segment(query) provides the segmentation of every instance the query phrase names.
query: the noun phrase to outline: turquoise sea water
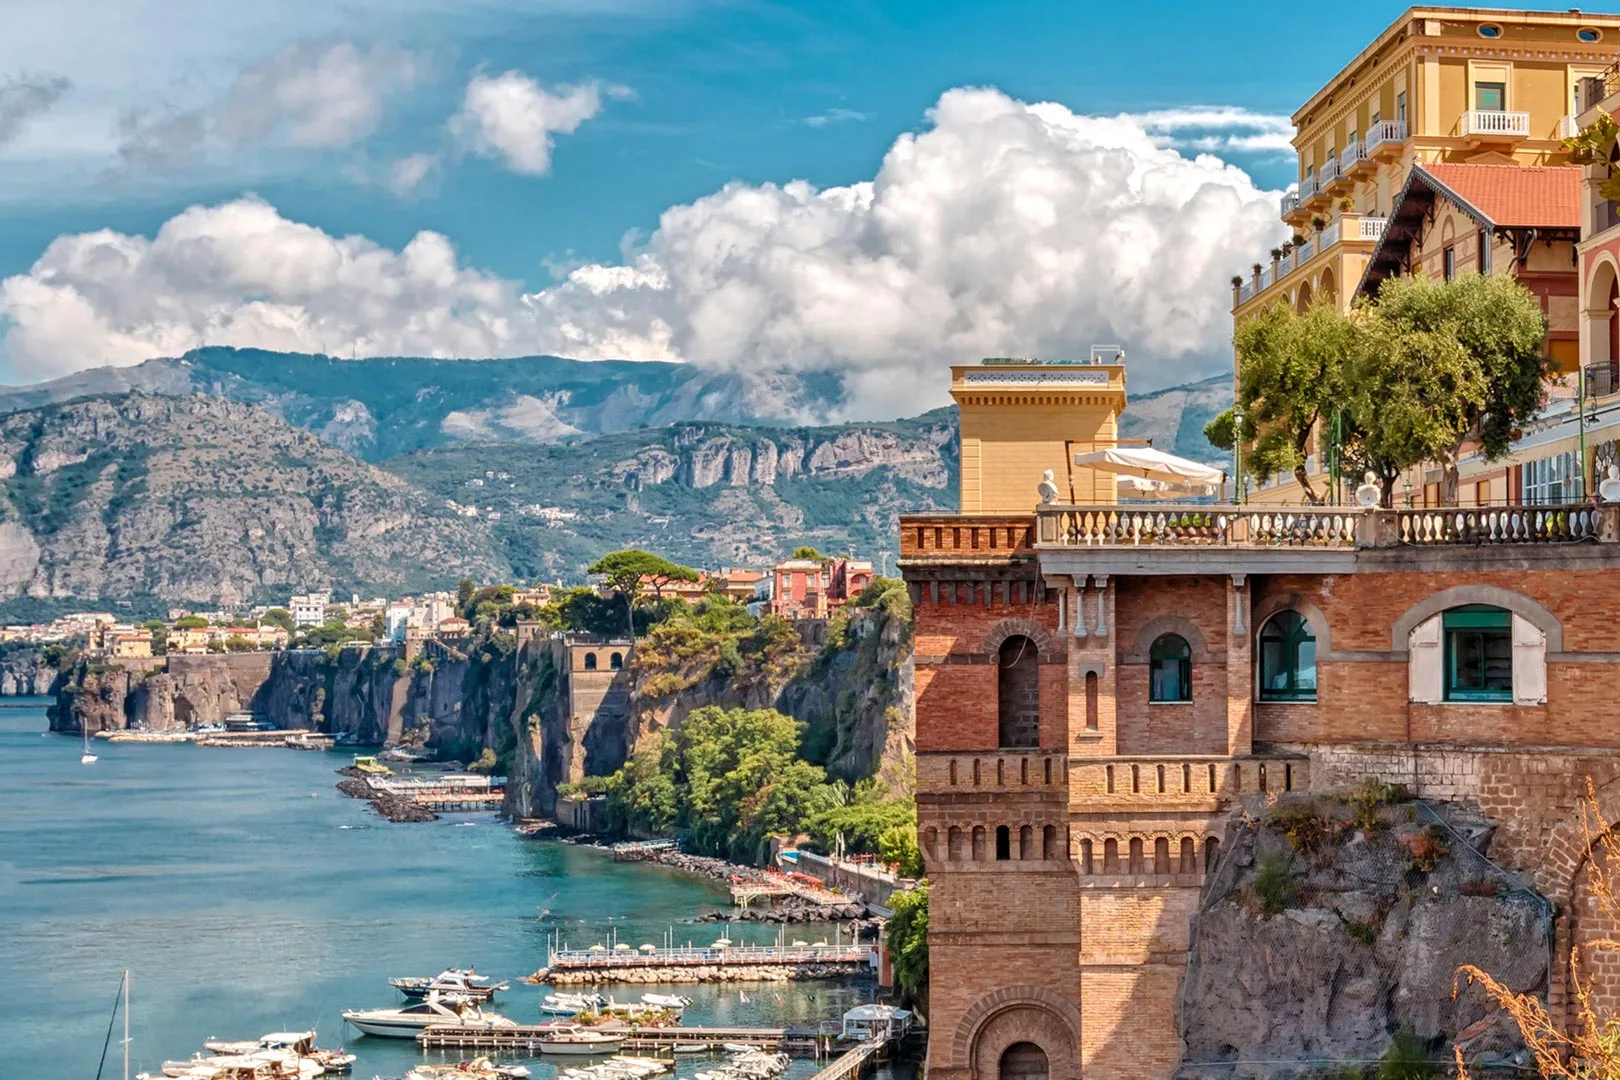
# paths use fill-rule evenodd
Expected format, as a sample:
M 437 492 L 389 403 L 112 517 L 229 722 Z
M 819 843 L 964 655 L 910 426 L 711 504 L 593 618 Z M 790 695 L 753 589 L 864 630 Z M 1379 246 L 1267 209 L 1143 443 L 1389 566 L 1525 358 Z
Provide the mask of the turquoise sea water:
M 346 756 L 308 752 L 93 743 L 99 762 L 82 767 L 78 740 L 45 734 L 44 700 L 0 710 L 0 970 L 10 984 L 0 1022 L 0 1076 L 45 1080 L 94 1077 L 122 969 L 132 970 L 132 1074 L 190 1054 L 209 1036 L 244 1040 L 271 1030 L 317 1028 L 322 1045 L 347 1045 L 359 1054 L 355 1077 L 398 1076 L 422 1058 L 412 1042 L 361 1037 L 341 1025 L 342 1009 L 391 1006 L 399 1000 L 384 980 L 473 964 L 479 972 L 514 979 L 544 965 L 547 934 L 560 926 L 575 947 L 600 941 L 657 942 L 672 924 L 677 940 L 707 943 L 726 930 L 690 919 L 724 904 L 724 891 L 711 881 L 657 867 L 617 864 L 601 851 L 520 839 L 491 815 L 451 815 L 429 824 L 390 825 L 332 787 Z M 689 986 L 688 1024 L 784 1025 L 834 1017 L 873 995 L 871 982 L 747 987 L 745 1003 L 736 988 Z M 521 1022 L 536 1022 L 542 989 L 515 983 L 498 1010 Z M 768 940 L 774 929 L 733 924 L 735 940 Z M 788 933 L 816 940 L 830 931 L 799 926 Z M 121 1069 L 116 1035 L 106 1077 Z M 533 1075 L 548 1080 L 553 1070 L 542 1063 Z M 683 1063 L 682 1074 L 707 1066 Z M 624 986 L 621 1001 L 640 992 Z

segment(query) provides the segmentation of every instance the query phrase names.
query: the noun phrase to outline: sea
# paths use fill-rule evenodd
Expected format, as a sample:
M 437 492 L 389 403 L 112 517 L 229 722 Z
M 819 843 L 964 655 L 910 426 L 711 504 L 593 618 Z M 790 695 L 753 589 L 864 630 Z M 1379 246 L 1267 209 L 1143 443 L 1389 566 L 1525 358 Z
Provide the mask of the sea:
M 87 1080 L 122 1077 L 122 1018 L 113 1018 L 122 972 L 130 971 L 130 1074 L 158 1073 L 163 1060 L 189 1058 L 207 1038 L 252 1039 L 270 1031 L 315 1029 L 323 1046 L 343 1045 L 358 1054 L 354 1077 L 398 1077 L 421 1061 L 454 1061 L 457 1053 L 422 1054 L 412 1042 L 363 1036 L 343 1025 L 342 1010 L 396 1005 L 389 977 L 431 975 L 454 965 L 513 982 L 497 1010 L 522 1024 L 539 1021 L 538 1002 L 549 990 L 516 981 L 545 965 L 548 943 L 559 938 L 571 946 L 711 941 L 725 934 L 739 943 L 774 940 L 774 927 L 694 922 L 703 913 L 726 909 L 725 891 L 714 881 L 655 865 L 615 862 L 604 850 L 521 837 L 491 814 L 448 815 L 428 824 L 389 824 L 333 788 L 346 754 L 280 750 L 91 742 L 99 761 L 82 766 L 79 739 L 46 733 L 46 699 L 0 699 L 0 977 L 6 984 L 0 1016 L 0 1076 L 31 1080 Z M 694 998 L 684 1023 L 695 1025 L 788 1026 L 833 1019 L 877 993 L 871 980 L 656 988 Z M 832 938 L 832 927 L 798 926 L 786 932 L 809 941 Z M 713 1061 L 681 1060 L 680 1077 L 715 1067 Z M 556 1075 L 550 1061 L 525 1061 L 539 1080 Z M 789 1077 L 813 1074 L 815 1062 L 796 1061 Z M 620 1000 L 635 999 L 638 987 L 617 987 Z

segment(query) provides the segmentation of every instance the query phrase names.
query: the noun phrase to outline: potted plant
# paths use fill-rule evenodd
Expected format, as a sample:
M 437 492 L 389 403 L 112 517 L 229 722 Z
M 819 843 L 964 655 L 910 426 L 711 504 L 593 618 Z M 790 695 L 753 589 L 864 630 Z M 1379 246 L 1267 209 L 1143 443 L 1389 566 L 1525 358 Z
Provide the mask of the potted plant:
M 1240 275 L 1234 275 L 1231 280 L 1232 288 L 1240 288 L 1242 284 L 1242 279 Z
M 1258 277 L 1262 271 L 1262 265 L 1258 262 L 1252 265 L 1252 271 L 1255 276 Z
M 1292 236 L 1291 242 L 1293 246 L 1297 248 L 1305 246 L 1306 238 L 1302 235 L 1297 233 Z
M 1271 249 L 1270 252 L 1271 257 L 1274 262 L 1280 260 L 1283 254 L 1283 250 L 1280 247 Z
M 1345 197 L 1340 199 L 1339 204 L 1339 208 L 1342 212 L 1347 213 L 1352 211 L 1354 207 L 1354 200 L 1350 197 Z
M 1314 216 L 1311 220 L 1311 224 L 1316 231 L 1320 232 L 1325 228 L 1326 222 L 1321 216 Z
M 1281 247 L 1281 253 L 1285 256 L 1292 252 L 1295 246 L 1294 240 L 1284 241 Z

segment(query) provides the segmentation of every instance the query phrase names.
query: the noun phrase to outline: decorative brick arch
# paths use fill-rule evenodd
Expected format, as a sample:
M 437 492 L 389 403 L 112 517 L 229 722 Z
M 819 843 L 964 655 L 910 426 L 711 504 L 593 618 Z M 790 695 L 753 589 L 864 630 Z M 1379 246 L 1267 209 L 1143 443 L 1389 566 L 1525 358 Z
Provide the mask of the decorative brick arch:
M 1502 608 L 1521 616 L 1541 630 L 1546 636 L 1546 652 L 1551 653 L 1563 652 L 1561 623 L 1551 611 L 1529 598 L 1510 590 L 1488 585 L 1467 585 L 1453 587 L 1433 594 L 1413 605 L 1394 622 L 1392 629 L 1392 649 L 1404 655 L 1409 650 L 1409 635 L 1415 627 L 1429 618 L 1450 609 L 1471 604 L 1480 604 Z
M 1036 644 L 1039 661 L 1052 663 L 1057 657 L 1051 635 L 1032 619 L 1012 618 L 1000 621 L 988 631 L 984 640 L 983 653 L 995 658 L 1002 645 L 1008 638 L 1021 635 L 1027 637 Z
M 1581 822 L 1582 811 L 1578 805 L 1552 831 L 1534 876 L 1536 887 L 1550 900 L 1567 910 L 1579 875 L 1589 858 L 1590 853 L 1586 844 Z M 1604 825 L 1611 830 L 1620 826 L 1620 779 L 1611 779 L 1596 788 L 1598 810 Z
M 1193 662 L 1208 662 L 1209 655 L 1205 639 L 1195 624 L 1184 617 L 1176 615 L 1161 615 L 1146 622 L 1137 633 L 1133 646 L 1120 662 L 1126 664 L 1143 664 L 1149 662 L 1152 644 L 1161 636 L 1168 633 L 1174 633 L 1186 640 L 1189 645 Z
M 1031 985 L 1017 985 L 998 989 L 979 998 L 962 1017 L 953 1036 L 951 1056 L 953 1065 L 969 1067 L 971 1080 L 999 1080 L 1000 1058 L 1007 1048 L 1020 1041 L 1036 1044 L 1047 1056 L 1051 1080 L 1079 1080 L 1080 1014 L 1075 1003 L 1049 990 Z

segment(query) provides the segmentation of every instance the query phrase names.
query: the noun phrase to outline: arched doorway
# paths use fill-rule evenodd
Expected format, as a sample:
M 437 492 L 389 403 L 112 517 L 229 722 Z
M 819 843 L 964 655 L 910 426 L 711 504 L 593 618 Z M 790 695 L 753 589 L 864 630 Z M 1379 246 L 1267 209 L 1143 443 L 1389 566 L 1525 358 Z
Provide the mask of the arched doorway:
M 1337 290 L 1335 277 L 1332 268 L 1323 269 L 1322 275 L 1319 280 L 1318 291 L 1321 296 L 1327 298 L 1329 302 L 1335 302 Z
M 1001 1055 L 998 1080 L 1048 1080 L 1049 1066 L 1047 1055 L 1038 1045 L 1028 1042 L 1017 1042 L 1008 1047 Z
M 1295 307 L 1297 313 L 1303 313 L 1309 307 L 1313 294 L 1309 281 L 1302 283 L 1296 295 Z
M 1594 268 L 1586 290 L 1586 309 L 1583 313 L 1589 351 L 1588 363 L 1600 369 L 1593 374 L 1600 384 L 1589 388 L 1589 392 L 1598 393 L 1620 389 L 1620 315 L 1615 308 L 1620 296 L 1620 283 L 1613 263 L 1605 259 Z M 1607 370 L 1607 386 L 1601 385 L 1604 366 Z
M 1037 644 L 1027 636 L 1013 634 L 1003 642 L 998 653 L 998 745 L 1005 748 L 1035 748 L 1039 746 L 1039 658 Z

